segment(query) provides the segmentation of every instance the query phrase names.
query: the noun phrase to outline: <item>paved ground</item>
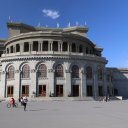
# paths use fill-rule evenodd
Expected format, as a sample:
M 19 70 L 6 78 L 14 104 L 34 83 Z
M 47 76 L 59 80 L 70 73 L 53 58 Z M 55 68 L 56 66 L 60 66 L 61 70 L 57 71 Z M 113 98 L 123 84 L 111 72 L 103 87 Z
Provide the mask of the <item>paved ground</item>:
M 0 128 L 128 128 L 128 101 L 124 100 L 126 101 L 112 101 L 108 102 L 90 101 L 46 101 L 32 102 L 32 101 L 28 103 L 27 110 L 25 113 L 20 103 L 18 108 L 6 108 L 6 102 L 1 102 L 0 105 Z

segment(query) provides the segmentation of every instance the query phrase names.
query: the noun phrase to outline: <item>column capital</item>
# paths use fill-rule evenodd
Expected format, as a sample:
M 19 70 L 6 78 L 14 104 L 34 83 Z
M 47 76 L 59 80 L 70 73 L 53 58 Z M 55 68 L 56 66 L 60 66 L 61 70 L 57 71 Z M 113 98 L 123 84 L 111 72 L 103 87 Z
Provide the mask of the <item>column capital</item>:
M 54 69 L 48 69 L 48 72 L 51 73 L 55 72 Z

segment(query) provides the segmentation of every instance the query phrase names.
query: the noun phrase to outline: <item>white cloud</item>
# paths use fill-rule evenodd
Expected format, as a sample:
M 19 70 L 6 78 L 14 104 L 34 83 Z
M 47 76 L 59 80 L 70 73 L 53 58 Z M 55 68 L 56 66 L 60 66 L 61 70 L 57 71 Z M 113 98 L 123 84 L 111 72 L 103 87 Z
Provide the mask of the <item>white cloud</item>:
M 42 11 L 44 15 L 45 16 L 49 17 L 53 19 L 58 19 L 56 18 L 60 17 L 59 12 L 54 10 L 47 9 L 43 9 Z

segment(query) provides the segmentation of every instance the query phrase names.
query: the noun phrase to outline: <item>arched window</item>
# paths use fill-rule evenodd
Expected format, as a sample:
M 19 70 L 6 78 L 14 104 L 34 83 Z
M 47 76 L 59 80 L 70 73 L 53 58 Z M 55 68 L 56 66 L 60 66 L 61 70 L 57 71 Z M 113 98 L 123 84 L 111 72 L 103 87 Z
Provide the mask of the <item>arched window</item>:
M 72 66 L 72 78 L 79 78 L 79 67 L 77 65 L 73 65 L 75 66 Z
M 98 67 L 98 80 L 103 80 L 103 71 L 101 67 Z
M 76 46 L 74 42 L 72 45 L 72 52 L 76 52 Z
M 87 68 L 86 66 L 86 78 L 88 79 L 92 79 L 92 69 L 89 65 Z
M 30 68 L 28 64 L 25 64 L 22 69 L 22 78 L 30 78 Z
M 8 79 L 14 79 L 14 70 L 15 72 L 14 66 L 10 66 L 8 69 Z
M 63 77 L 64 76 L 63 73 L 63 66 L 60 64 L 58 64 L 55 68 L 55 77 Z
M 41 64 L 40 66 L 39 64 L 38 72 L 38 76 L 39 78 L 46 77 L 47 77 L 47 68 L 45 64 Z

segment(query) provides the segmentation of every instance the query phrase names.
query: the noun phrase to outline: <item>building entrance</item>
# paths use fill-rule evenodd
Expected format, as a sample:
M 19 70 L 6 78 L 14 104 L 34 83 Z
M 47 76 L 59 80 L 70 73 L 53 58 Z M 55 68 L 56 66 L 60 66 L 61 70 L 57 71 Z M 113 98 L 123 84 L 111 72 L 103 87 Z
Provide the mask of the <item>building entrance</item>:
M 62 97 L 63 95 L 63 85 L 56 85 L 56 96 L 58 97 Z
M 28 98 L 29 94 L 29 85 L 23 85 L 22 88 L 22 96 L 27 96 Z
M 93 96 L 93 90 L 91 85 L 87 85 L 87 96 Z
M 46 85 L 39 85 L 39 96 L 46 96 Z
M 75 97 L 79 96 L 79 85 L 73 85 L 73 96 Z
M 13 93 L 14 87 L 12 86 L 8 86 L 7 89 L 7 97 L 13 97 Z

